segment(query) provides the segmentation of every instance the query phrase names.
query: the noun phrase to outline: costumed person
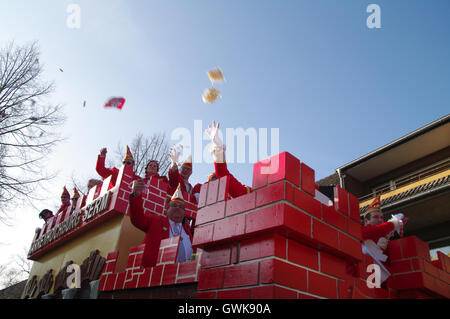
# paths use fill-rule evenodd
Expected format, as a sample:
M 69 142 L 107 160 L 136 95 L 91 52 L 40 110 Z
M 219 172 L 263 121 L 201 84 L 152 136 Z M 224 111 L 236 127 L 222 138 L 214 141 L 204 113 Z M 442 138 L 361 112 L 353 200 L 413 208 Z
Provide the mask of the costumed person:
M 193 252 L 192 245 L 192 232 L 185 216 L 185 208 L 183 196 L 180 187 L 177 188 L 166 208 L 166 216 L 162 216 L 154 214 L 145 214 L 143 208 L 142 191 L 146 187 L 142 179 L 133 181 L 132 192 L 130 196 L 130 218 L 133 225 L 146 233 L 143 243 L 147 245 L 144 251 L 143 262 L 143 267 L 150 267 L 156 265 L 159 248 L 161 240 L 176 236 L 181 236 L 180 244 L 176 261 L 181 262 L 189 261 Z
M 168 195 L 172 195 L 179 185 L 181 190 L 186 193 L 194 195 L 197 199 L 200 192 L 201 186 L 203 184 L 197 184 L 193 187 L 189 182 L 189 178 L 192 173 L 192 158 L 190 154 L 184 162 L 179 169 L 178 167 L 179 151 L 177 148 L 173 148 L 169 154 L 169 157 L 171 161 L 171 166 L 168 173 L 169 177 L 169 186 L 167 191 Z
M 61 195 L 61 203 L 62 203 L 60 207 L 57 212 L 57 215 L 65 211 L 70 205 L 70 195 L 68 191 L 64 185 L 63 192 Z
M 39 215 L 39 218 L 44 220 L 45 224 L 46 223 L 53 217 L 53 212 L 48 209 L 45 209 L 41 211 Z
M 98 156 L 96 166 L 96 170 L 99 175 L 104 179 L 110 176 L 112 176 L 110 184 L 109 189 L 115 186 L 119 172 L 119 169 L 114 167 L 109 169 L 105 167 L 105 161 L 107 152 L 107 148 L 102 148 Z M 127 145 L 127 151 L 125 156 L 122 162 L 125 165 L 130 166 L 134 168 L 135 162 L 130 150 Z M 135 175 L 133 171 L 133 180 L 139 179 L 139 176 Z
M 145 179 L 144 177 L 145 182 L 149 182 L 148 181 L 151 177 L 155 177 L 167 183 L 169 182 L 166 176 L 163 176 L 159 175 L 159 162 L 156 160 L 150 160 L 147 164 L 145 168 Z
M 205 132 L 210 138 L 212 143 L 210 149 L 210 151 L 214 159 L 215 173 L 216 178 L 221 178 L 225 176 L 230 176 L 228 195 L 231 198 L 233 198 L 250 193 L 251 189 L 250 187 L 242 184 L 228 171 L 226 162 L 225 157 L 225 146 L 222 142 L 218 134 L 220 123 L 216 124 L 214 120 L 212 124 L 213 126 L 209 125 Z
M 393 215 L 387 222 L 384 222 L 383 215 L 380 205 L 380 197 L 378 196 L 373 201 L 364 215 L 364 226 L 362 227 L 363 249 L 363 253 L 371 256 L 374 260 L 382 269 L 381 276 L 381 282 L 383 282 L 391 275 L 387 267 L 388 256 L 385 254 L 388 246 L 389 240 L 394 234 L 396 232 L 403 236 L 403 228 L 408 219 L 402 214 Z
M 39 214 L 39 218 L 44 220 L 44 229 L 46 224 L 50 221 L 51 221 L 53 217 L 54 217 L 53 212 L 48 209 L 43 209 Z M 37 227 L 35 230 L 36 235 L 34 236 L 38 236 L 41 231 L 41 228 Z
M 80 197 L 80 195 L 77 189 L 75 188 L 77 187 L 74 187 L 73 192 L 72 199 L 71 197 L 72 205 L 72 213 L 75 210 L 78 200 Z

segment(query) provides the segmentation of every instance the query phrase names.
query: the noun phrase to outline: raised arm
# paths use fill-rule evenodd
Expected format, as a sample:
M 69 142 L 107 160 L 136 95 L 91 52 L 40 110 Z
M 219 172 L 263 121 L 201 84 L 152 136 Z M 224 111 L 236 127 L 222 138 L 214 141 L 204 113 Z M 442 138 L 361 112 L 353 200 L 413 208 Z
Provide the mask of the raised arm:
M 132 187 L 132 193 L 130 196 L 130 218 L 133 225 L 142 231 L 147 232 L 150 227 L 152 220 L 150 215 L 145 215 L 143 209 L 142 190 L 144 189 L 145 185 L 143 181 L 139 179 L 134 181 Z
M 102 148 L 100 151 L 100 153 L 98 156 L 96 166 L 96 170 L 99 175 L 103 178 L 106 178 L 113 174 L 113 170 L 105 167 L 105 162 L 107 150 L 106 148 Z

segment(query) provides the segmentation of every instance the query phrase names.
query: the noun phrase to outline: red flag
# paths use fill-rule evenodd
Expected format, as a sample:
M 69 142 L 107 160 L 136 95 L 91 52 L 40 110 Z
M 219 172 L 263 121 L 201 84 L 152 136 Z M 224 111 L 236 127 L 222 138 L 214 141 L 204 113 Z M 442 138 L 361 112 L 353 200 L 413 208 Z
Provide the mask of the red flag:
M 121 97 L 112 97 L 106 102 L 104 106 L 105 108 L 112 107 L 117 108 L 120 110 L 121 110 L 125 102 L 125 98 Z

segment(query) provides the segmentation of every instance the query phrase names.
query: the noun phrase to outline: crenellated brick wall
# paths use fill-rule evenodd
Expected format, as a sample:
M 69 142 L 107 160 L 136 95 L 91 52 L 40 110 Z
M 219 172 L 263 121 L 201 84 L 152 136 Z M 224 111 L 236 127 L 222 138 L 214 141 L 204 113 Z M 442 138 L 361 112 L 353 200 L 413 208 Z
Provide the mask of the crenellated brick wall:
M 368 288 L 366 281 L 368 275 L 367 266 L 374 263 L 371 257 L 361 254 L 361 225 L 358 199 L 338 186 L 334 189 L 334 206 L 327 206 L 315 199 L 314 171 L 289 153 L 281 153 L 269 159 L 254 164 L 253 179 L 253 191 L 249 194 L 231 200 L 226 198 L 223 189 L 227 183 L 226 178 L 202 185 L 193 246 L 204 249 L 198 285 L 198 298 L 347 298 L 406 298 L 429 292 L 436 297 L 448 297 L 449 282 L 447 268 L 439 269 L 429 260 L 429 251 L 419 239 L 410 237 L 391 242 L 394 246 L 401 242 L 409 252 L 399 260 L 393 256 L 394 270 L 386 285 L 381 288 Z M 406 258 L 411 265 L 409 273 L 399 273 L 396 264 Z M 424 270 L 413 269 L 415 259 L 423 259 Z M 441 254 L 440 265 L 448 265 L 446 256 Z M 411 241 L 423 249 L 414 250 Z
M 169 238 L 161 241 L 157 263 L 154 267 L 144 268 L 141 263 L 145 245 L 132 246 L 128 251 L 119 251 L 108 253 L 99 287 L 102 298 L 129 297 L 170 297 L 191 296 L 192 290 L 197 298 L 251 298 L 255 299 L 270 298 L 297 299 L 320 298 L 345 299 L 450 298 L 450 261 L 448 256 L 438 252 L 439 259 L 431 262 L 428 245 L 414 236 L 391 241 L 388 250 L 392 275 L 381 288 L 368 288 L 367 283 L 367 266 L 374 263 L 371 257 L 362 254 L 361 243 L 362 239 L 359 203 L 357 198 L 338 186 L 334 187 L 334 206 L 327 206 L 315 198 L 317 188 L 314 170 L 289 153 L 285 152 L 254 164 L 252 192 L 231 200 L 227 195 L 229 180 L 228 176 L 202 185 L 198 203 L 194 197 L 185 193 L 187 215 L 195 222 L 193 245 L 197 250 L 195 260 L 177 264 L 176 259 L 180 237 Z M 109 190 L 112 194 L 108 210 L 95 216 L 87 222 L 94 226 L 111 211 L 128 215 L 128 199 L 131 192 L 132 172 L 130 168 L 122 167 L 117 180 L 118 185 Z M 150 179 L 148 190 L 144 197 L 144 211 L 148 214 L 164 214 L 167 184 L 157 179 Z M 90 190 L 86 200 L 86 206 L 109 191 L 103 188 Z M 120 254 L 127 254 L 128 260 L 124 271 L 116 271 Z M 82 209 L 79 203 L 72 214 Z M 158 290 L 158 293 L 138 294 Z M 69 213 L 63 219 L 71 218 Z

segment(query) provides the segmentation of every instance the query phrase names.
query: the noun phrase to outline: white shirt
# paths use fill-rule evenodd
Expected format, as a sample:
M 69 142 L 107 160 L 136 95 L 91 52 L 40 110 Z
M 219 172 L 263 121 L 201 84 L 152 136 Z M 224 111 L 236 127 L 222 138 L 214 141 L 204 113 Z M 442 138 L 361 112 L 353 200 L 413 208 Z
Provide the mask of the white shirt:
M 182 225 L 182 223 L 176 223 L 169 219 L 170 227 L 170 237 L 172 237 L 177 236 L 181 234 L 181 238 L 177 257 L 176 261 L 178 262 L 182 262 L 189 261 L 192 254 L 193 253 L 192 244 L 189 236 L 185 231 Z

